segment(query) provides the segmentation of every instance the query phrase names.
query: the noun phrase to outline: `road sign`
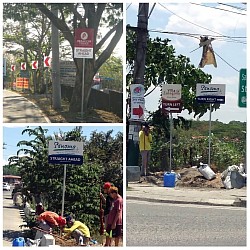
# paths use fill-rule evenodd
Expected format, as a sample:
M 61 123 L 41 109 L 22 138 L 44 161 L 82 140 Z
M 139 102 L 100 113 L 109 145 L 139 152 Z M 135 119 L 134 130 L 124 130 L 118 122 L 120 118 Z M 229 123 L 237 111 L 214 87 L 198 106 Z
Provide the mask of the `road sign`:
M 51 65 L 51 57 L 47 56 L 45 56 L 44 59 L 44 67 L 50 67 Z
M 73 86 L 75 85 L 76 75 L 76 67 L 74 61 L 60 61 L 60 80 L 62 85 Z
M 32 69 L 38 69 L 38 61 L 32 61 Z
M 21 70 L 26 70 L 26 62 L 22 62 L 21 65 Z
M 15 65 L 11 65 L 11 71 L 15 71 L 16 67 Z
M 84 28 L 79 28 L 75 30 L 74 50 L 74 58 L 93 58 L 93 54 L 94 38 L 94 29 Z
M 162 112 L 165 113 L 180 113 L 182 110 L 181 91 L 181 84 L 164 84 L 162 87 Z
M 243 107 L 246 108 L 247 104 L 247 70 L 245 69 L 240 69 L 239 80 L 239 90 L 238 101 L 238 105 L 239 107 Z
M 144 92 L 145 94 L 144 86 L 141 84 L 132 84 L 130 85 L 131 97 L 131 116 L 130 120 L 139 121 L 144 121 L 144 113 L 145 103 Z
M 67 141 L 55 141 L 51 140 L 50 142 L 49 140 L 49 151 L 48 162 L 54 164 L 71 164 L 82 165 L 83 163 L 83 142 Z
M 214 103 L 225 104 L 225 84 L 197 84 L 196 87 L 196 101 L 199 103 Z

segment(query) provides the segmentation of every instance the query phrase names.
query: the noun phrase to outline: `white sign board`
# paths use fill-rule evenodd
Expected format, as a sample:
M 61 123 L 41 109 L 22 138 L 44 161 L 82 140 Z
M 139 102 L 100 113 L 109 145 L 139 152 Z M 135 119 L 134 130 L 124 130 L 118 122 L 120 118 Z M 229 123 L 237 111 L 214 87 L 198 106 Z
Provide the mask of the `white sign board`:
M 139 121 L 144 121 L 144 116 L 145 102 L 144 93 L 145 95 L 144 85 L 140 84 L 132 84 L 130 85 L 131 99 L 131 116 L 130 120 Z
M 83 142 L 67 141 L 55 141 L 51 140 L 53 141 L 49 141 L 49 163 L 56 164 L 71 164 L 82 165 L 83 161 Z
M 224 104 L 225 102 L 225 84 L 197 84 L 196 87 L 196 99 L 198 103 L 217 103 Z

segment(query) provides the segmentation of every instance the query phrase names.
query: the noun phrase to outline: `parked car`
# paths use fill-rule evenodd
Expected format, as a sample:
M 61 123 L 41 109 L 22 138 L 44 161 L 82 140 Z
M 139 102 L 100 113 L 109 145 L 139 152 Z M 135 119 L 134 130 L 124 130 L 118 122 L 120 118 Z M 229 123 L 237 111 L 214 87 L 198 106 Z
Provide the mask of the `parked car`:
M 8 183 L 4 182 L 3 183 L 3 190 L 8 191 L 10 191 L 10 185 Z

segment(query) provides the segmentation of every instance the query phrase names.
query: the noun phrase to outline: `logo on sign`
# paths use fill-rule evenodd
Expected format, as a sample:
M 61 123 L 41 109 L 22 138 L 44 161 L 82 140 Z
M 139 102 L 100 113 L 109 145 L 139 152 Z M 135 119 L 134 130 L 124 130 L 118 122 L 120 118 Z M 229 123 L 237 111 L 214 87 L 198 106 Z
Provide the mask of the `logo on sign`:
M 144 88 L 141 86 L 137 86 L 139 87 L 135 87 L 133 90 L 133 94 L 139 96 L 137 95 L 141 95 L 142 91 L 144 94 Z
M 80 36 L 82 40 L 84 40 L 88 39 L 88 33 L 86 32 L 82 32 Z

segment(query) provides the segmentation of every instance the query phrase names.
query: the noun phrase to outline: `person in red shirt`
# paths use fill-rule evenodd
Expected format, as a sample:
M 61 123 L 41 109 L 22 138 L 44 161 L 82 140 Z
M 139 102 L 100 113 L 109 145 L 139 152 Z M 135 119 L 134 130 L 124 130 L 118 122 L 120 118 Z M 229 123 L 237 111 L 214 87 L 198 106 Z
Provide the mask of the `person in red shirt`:
M 111 187 L 109 190 L 109 192 L 111 196 L 113 199 L 110 211 L 108 215 L 106 232 L 110 235 L 109 240 L 111 242 L 106 242 L 106 244 L 110 247 L 112 238 L 115 238 L 115 246 L 118 246 L 119 244 L 120 239 L 122 236 L 122 230 L 123 210 L 123 201 L 122 197 L 118 194 L 118 188 L 116 187 Z
M 66 219 L 60 216 L 54 212 L 48 211 L 46 211 L 42 213 L 36 219 L 40 222 L 39 225 L 40 228 L 46 231 L 50 231 L 55 227 L 59 227 L 61 228 L 65 226 L 66 224 Z

